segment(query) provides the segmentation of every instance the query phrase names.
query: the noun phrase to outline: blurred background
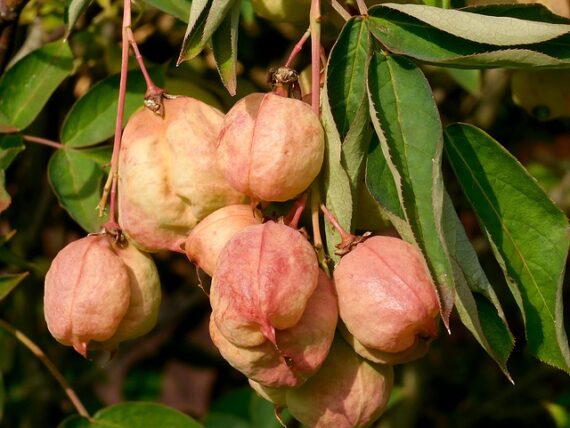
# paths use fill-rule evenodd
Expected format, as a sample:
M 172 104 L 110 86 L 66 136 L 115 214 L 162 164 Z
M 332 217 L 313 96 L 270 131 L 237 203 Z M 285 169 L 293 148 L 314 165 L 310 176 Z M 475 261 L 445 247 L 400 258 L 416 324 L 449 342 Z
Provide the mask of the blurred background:
M 59 205 L 46 175 L 47 163 L 54 149 L 29 143 L 7 172 L 6 187 L 13 203 L 0 217 L 0 236 L 16 230 L 15 236 L 0 249 L 1 272 L 31 272 L 21 285 L 0 304 L 0 318 L 7 320 L 35 341 L 57 365 L 91 412 L 124 400 L 146 400 L 164 403 L 196 417 L 210 428 L 279 427 L 270 405 L 250 392 L 245 377 L 231 368 L 220 356 L 208 337 L 209 301 L 198 284 L 209 280 L 182 256 L 163 252 L 155 255 L 163 286 L 163 300 L 159 322 L 153 331 L 141 339 L 124 343 L 111 361 L 86 361 L 70 348 L 59 345 L 47 331 L 42 308 L 43 280 L 52 258 L 67 243 L 86 234 Z M 444 162 L 446 182 L 461 219 L 502 302 L 512 330 L 518 341 L 508 366 L 515 381 L 514 387 L 453 314 L 450 336 L 442 329 L 426 358 L 396 369 L 396 387 L 389 409 L 377 426 L 381 427 L 522 427 L 570 427 L 570 377 L 530 357 L 526 351 L 521 316 L 476 221 L 449 168 Z M 425 66 L 444 124 L 460 121 L 480 125 L 515 155 L 556 203 L 569 215 L 570 205 L 570 71 L 524 72 L 500 69 L 483 71 L 450 69 Z M 195 59 L 175 67 L 186 25 L 189 0 L 145 0 L 133 5 L 133 30 L 148 67 L 160 67 L 164 76 L 164 87 L 171 93 L 197 97 L 226 112 L 236 100 L 251 92 L 268 90 L 267 70 L 283 63 L 308 24 L 275 24 L 255 16 L 246 0 L 239 35 L 238 96 L 231 98 L 221 84 L 209 50 Z M 117 2 L 95 0 L 80 19 L 69 39 L 75 58 L 75 74 L 64 82 L 26 133 L 58 141 L 63 120 L 75 101 L 101 80 L 120 71 L 121 5 Z M 4 403 L 0 410 L 0 428 L 55 427 L 74 410 L 64 393 L 36 357 L 0 329 L 0 380 L 4 385 Z M 27 3 L 0 57 L 2 69 L 44 43 L 62 38 L 65 30 L 63 19 L 65 0 L 32 0 Z M 323 43 L 327 54 L 343 22 L 330 8 L 324 8 Z M 309 64 L 309 51 L 305 48 L 294 64 L 301 73 Z M 180 11 L 177 17 L 162 12 L 159 8 Z M 563 7 L 569 3 L 564 0 L 553 7 Z M 453 1 L 452 7 L 461 7 L 465 4 Z

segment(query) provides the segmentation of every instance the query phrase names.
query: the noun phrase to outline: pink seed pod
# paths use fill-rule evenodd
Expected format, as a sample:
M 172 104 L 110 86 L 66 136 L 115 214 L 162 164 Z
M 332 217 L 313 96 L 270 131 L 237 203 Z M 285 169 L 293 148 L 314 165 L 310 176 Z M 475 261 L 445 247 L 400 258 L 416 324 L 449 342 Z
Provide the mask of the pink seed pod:
M 286 98 L 270 93 L 255 93 L 242 98 L 226 115 L 218 140 L 219 164 L 226 178 L 234 188 L 257 201 L 285 201 L 293 198 L 308 188 L 321 169 L 324 153 L 324 133 L 318 117 L 308 105 L 298 100 Z
M 152 259 L 131 245 L 121 249 L 109 235 L 91 235 L 73 242 L 60 251 L 53 261 L 45 279 L 44 309 L 47 325 L 50 332 L 59 343 L 73 346 L 77 352 L 86 357 L 88 345 L 93 341 L 96 348 L 115 350 L 119 342 L 137 337 L 149 331 L 156 322 L 160 300 L 160 285 L 157 272 Z
M 193 98 L 178 97 L 164 100 L 164 117 L 159 116 L 146 109 L 141 109 L 131 117 L 124 130 L 119 161 L 118 196 L 119 223 L 124 233 L 140 248 L 146 251 L 170 250 L 182 252 L 181 246 L 194 226 L 202 219 L 215 210 L 226 205 L 246 202 L 246 197 L 231 187 L 217 165 L 216 140 L 223 123 L 223 114 L 215 108 Z
M 229 205 L 215 211 L 202 220 L 190 233 L 185 244 L 185 252 L 190 261 L 195 263 L 210 276 L 212 276 L 220 253 L 229 240 L 238 232 L 249 226 L 262 223 L 262 215 L 260 211 L 251 207 L 250 205 Z
M 249 347 L 261 345 L 267 340 L 276 345 L 275 331 L 290 328 L 297 324 L 304 313 L 308 300 L 317 287 L 319 272 L 318 264 L 315 252 L 309 242 L 297 231 L 287 226 L 270 221 L 263 224 L 250 226 L 235 235 L 221 251 L 213 276 L 210 298 L 214 322 L 224 337 L 236 346 Z
M 439 312 L 438 298 L 429 271 L 421 253 L 416 247 L 398 238 L 375 236 L 359 244 L 350 252 L 343 257 L 334 272 L 335 284 L 338 296 L 340 316 L 346 328 L 345 335 L 354 345 L 355 350 L 373 361 L 394 364 L 399 363 L 420 357 L 426 352 L 430 341 L 437 336 L 437 320 Z
M 212 316 L 210 323 L 210 333 L 213 341 L 225 359 L 235 368 L 252 380 L 262 385 L 270 387 L 297 387 L 317 371 L 325 359 L 328 353 L 333 340 L 338 317 L 336 298 L 332 282 L 321 270 L 318 286 L 307 302 L 305 311 L 300 319 L 294 326 L 285 329 L 275 330 L 276 345 L 269 340 L 265 340 L 261 345 L 248 347 L 235 345 L 225 338 L 218 328 Z
M 356 354 L 341 337 L 337 337 L 334 341 L 328 357 L 319 371 L 304 384 L 298 388 L 287 390 L 285 396 L 286 405 L 293 416 L 309 428 L 351 428 L 368 427 L 381 416 L 387 404 L 393 386 L 393 366 L 373 364 Z M 267 389 L 266 394 L 274 395 L 273 391 Z

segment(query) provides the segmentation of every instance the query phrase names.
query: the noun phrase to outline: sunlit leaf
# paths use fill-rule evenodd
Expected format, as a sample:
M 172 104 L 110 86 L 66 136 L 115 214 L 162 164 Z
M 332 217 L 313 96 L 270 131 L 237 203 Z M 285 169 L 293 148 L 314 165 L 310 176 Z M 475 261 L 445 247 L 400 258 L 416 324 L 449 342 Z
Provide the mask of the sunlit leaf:
M 237 70 L 237 54 L 238 28 L 241 9 L 239 0 L 233 6 L 230 12 L 225 18 L 212 36 L 212 49 L 216 63 L 222 82 L 232 97 L 236 94 L 237 78 L 236 74 Z
M 529 349 L 540 360 L 570 372 L 570 356 L 566 333 L 564 329 L 562 303 L 562 283 L 569 246 L 568 223 L 564 214 L 557 208 L 516 159 L 486 133 L 470 125 L 457 124 L 446 127 L 446 153 L 464 192 L 478 218 L 480 224 L 491 244 L 493 251 L 503 270 L 511 291 L 523 315 Z
M 91 4 L 92 0 L 66 0 L 65 4 L 64 17 L 64 21 L 66 25 L 66 37 L 68 37 L 76 23 L 79 18 L 88 7 Z
M 173 16 L 183 22 L 188 23 L 190 7 L 192 2 L 189 0 L 143 0 L 148 4 Z

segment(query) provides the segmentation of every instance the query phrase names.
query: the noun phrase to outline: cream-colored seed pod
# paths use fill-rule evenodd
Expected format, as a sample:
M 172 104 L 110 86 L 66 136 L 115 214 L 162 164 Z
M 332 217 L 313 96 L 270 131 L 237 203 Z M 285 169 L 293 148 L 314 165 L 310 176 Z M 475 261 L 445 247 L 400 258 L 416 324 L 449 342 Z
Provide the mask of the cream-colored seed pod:
M 159 116 L 146 109 L 140 110 L 131 117 L 124 131 L 121 147 L 119 165 L 119 196 L 118 200 L 119 223 L 124 233 L 140 248 L 146 251 L 170 250 L 182 252 L 181 247 L 190 231 L 199 221 L 218 208 L 228 205 L 246 202 L 246 197 L 228 184 L 217 165 L 215 142 L 223 122 L 223 114 L 216 109 L 198 100 L 186 97 L 164 100 L 164 117 Z

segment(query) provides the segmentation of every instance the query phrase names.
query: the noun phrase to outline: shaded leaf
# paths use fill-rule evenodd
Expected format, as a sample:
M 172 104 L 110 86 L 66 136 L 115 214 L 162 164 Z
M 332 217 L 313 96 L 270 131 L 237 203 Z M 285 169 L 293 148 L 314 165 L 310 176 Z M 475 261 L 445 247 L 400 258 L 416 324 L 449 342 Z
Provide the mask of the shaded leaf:
M 479 43 L 497 46 L 508 46 L 533 44 L 548 41 L 566 34 L 570 31 L 570 25 L 527 20 L 517 18 L 479 14 L 464 10 L 448 9 L 416 4 L 385 4 L 378 7 L 393 9 L 415 18 L 431 26 L 458 37 Z
M 13 65 L 0 79 L 0 110 L 13 126 L 18 129 L 24 129 L 36 118 L 52 94 L 66 77 L 70 75 L 73 68 L 73 58 L 67 42 L 56 41 L 32 52 Z
M 2 371 L 1 373 L 0 371 L 0 422 L 2 421 L 4 414 L 4 406 L 6 394 L 5 393 L 5 388 Z
M 417 66 L 403 57 L 385 55 L 377 53 L 371 58 L 368 79 L 371 117 L 390 171 L 393 175 L 400 202 L 407 222 L 414 233 L 415 242 L 423 252 L 438 289 L 443 322 L 448 326 L 449 317 L 452 309 L 454 292 L 453 271 L 442 233 L 443 181 L 441 175 L 441 157 L 443 143 L 441 123 L 432 93 L 426 78 Z
M 330 107 L 327 94 L 327 89 L 326 84 L 322 94 L 322 122 L 325 133 L 325 153 L 323 167 L 321 171 L 324 191 L 325 189 L 324 202 L 329 211 L 335 216 L 339 223 L 345 230 L 349 231 L 352 221 L 352 198 L 349 178 L 341 163 L 341 140 L 334 121 Z M 335 264 L 339 262 L 340 257 L 335 255 L 336 245 L 341 243 L 341 236 L 331 225 L 328 221 L 325 221 L 325 231 L 327 252 Z
M 204 424 L 205 428 L 226 428 L 230 427 L 234 428 L 253 428 L 250 422 L 243 419 L 234 415 L 214 412 L 209 412 L 205 419 Z
M 480 70 L 474 69 L 461 69 L 449 67 L 446 67 L 442 69 L 453 78 L 452 79 L 467 91 L 471 94 L 475 96 L 480 96 L 482 88 L 482 74 Z
M 66 0 L 65 4 L 64 17 L 64 21 L 66 25 L 66 37 L 68 37 L 80 16 L 83 14 L 90 4 L 91 4 L 92 0 Z
M 370 10 L 371 16 L 369 26 L 371 33 L 390 51 L 412 57 L 425 62 L 443 65 L 451 65 L 472 68 L 507 67 L 513 68 L 536 67 L 570 67 L 570 36 L 565 35 L 554 40 L 536 44 L 528 45 L 499 46 L 475 42 L 458 37 L 434 27 L 408 15 L 395 10 L 384 7 L 375 7 Z
M 559 14 L 554 13 L 547 7 L 543 4 L 539 3 L 528 4 L 506 3 L 501 4 L 486 4 L 462 8 L 463 11 L 477 13 L 477 14 L 504 17 L 518 18 L 518 19 L 550 23 L 565 24 L 570 24 L 570 19 L 564 17 Z
M 0 275 L 0 301 L 9 295 L 22 280 L 27 277 L 28 273 L 26 271 L 25 273 L 15 274 L 4 274 Z
M 562 306 L 562 282 L 569 245 L 567 220 L 562 212 L 557 208 L 516 159 L 487 134 L 471 125 L 457 124 L 446 127 L 446 153 L 461 186 L 491 244 L 492 249 L 504 272 L 511 291 L 523 315 L 528 345 L 531 352 L 541 360 L 570 372 L 570 357 L 567 338 L 564 328 Z
M 251 397 L 250 404 L 250 412 L 253 428 L 281 428 L 282 424 L 278 420 L 275 415 L 275 408 L 273 404 L 254 393 Z M 292 415 L 285 409 L 280 413 L 280 417 L 284 424 L 288 424 L 292 419 Z
M 212 49 L 217 68 L 224 85 L 232 97 L 236 94 L 237 84 L 237 54 L 238 28 L 241 9 L 241 1 L 237 1 L 232 7 L 231 11 L 224 19 L 221 24 L 212 36 Z
M 488 280 L 480 264 L 475 250 L 469 241 L 448 194 L 446 193 L 444 199 L 443 224 L 447 247 L 454 267 L 456 292 L 455 297 L 456 308 L 462 322 L 469 330 L 484 349 L 497 363 L 508 379 L 512 381 L 506 363 L 514 347 L 514 340 L 509 328 L 499 300 L 494 290 Z
M 72 106 L 63 124 L 60 138 L 62 143 L 71 147 L 82 147 L 94 145 L 106 140 L 114 135 L 118 101 L 119 75 L 114 75 L 96 84 Z M 129 118 L 135 111 L 143 106 L 146 84 L 142 75 L 137 69 L 128 73 L 123 125 L 125 125 Z M 153 80 L 160 86 L 164 80 L 164 68 L 150 68 L 149 72 Z
M 186 31 L 177 63 L 179 64 L 185 60 L 189 60 L 198 55 L 210 40 L 215 31 L 220 25 L 232 7 L 238 0 L 194 0 L 191 5 L 189 23 Z
M 330 53 L 326 74 L 328 95 L 332 114 L 342 141 L 345 138 L 355 118 L 360 107 L 366 99 L 366 85 L 365 81 L 366 69 L 370 52 L 370 37 L 367 22 L 361 17 L 356 17 L 346 23 Z
M 189 12 L 192 2 L 189 0 L 143 0 L 148 4 L 156 8 L 173 16 L 183 22 L 188 23 L 189 16 Z
M 148 402 L 125 402 L 120 404 L 107 407 L 97 412 L 90 420 L 85 418 L 74 416 L 65 420 L 58 428 L 162 428 L 166 427 L 171 428 L 202 428 L 202 425 L 189 416 L 177 410 L 160 404 Z
M 25 149 L 22 137 L 18 134 L 13 134 L 11 135 L 0 135 L 0 170 L 4 170 L 7 169 L 18 154 Z
M 11 202 L 11 197 L 7 191 L 5 187 L 5 172 L 4 170 L 0 170 L 0 214 L 4 211 L 10 206 Z
M 96 207 L 100 199 L 102 186 L 105 175 L 104 171 L 100 163 L 91 156 L 97 156 L 98 151 L 92 152 L 88 150 L 61 149 L 53 154 L 48 165 L 48 176 L 53 189 L 61 206 L 67 210 L 71 217 L 81 225 L 87 232 L 97 232 L 106 219 L 98 217 Z

